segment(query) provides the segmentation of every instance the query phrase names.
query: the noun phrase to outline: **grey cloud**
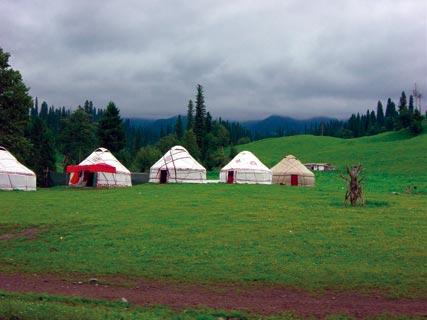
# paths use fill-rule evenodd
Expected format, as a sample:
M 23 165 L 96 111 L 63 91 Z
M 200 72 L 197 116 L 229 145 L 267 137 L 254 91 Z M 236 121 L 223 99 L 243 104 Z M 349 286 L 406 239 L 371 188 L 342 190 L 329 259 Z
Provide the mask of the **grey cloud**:
M 351 113 L 375 106 L 378 99 L 397 98 L 401 90 L 411 91 L 414 80 L 427 95 L 427 2 L 414 0 L 348 1 L 241 1 L 82 1 L 3 0 L 0 12 L 0 45 L 12 54 L 12 65 L 22 72 L 25 81 L 31 88 L 31 94 L 59 106 L 75 106 L 90 98 L 99 107 L 114 99 L 126 116 L 163 117 L 185 112 L 187 100 L 194 97 L 196 83 L 204 84 L 208 109 L 216 116 L 237 119 L 247 119 L 276 114 L 295 116 L 300 118 L 320 115 L 346 117 Z

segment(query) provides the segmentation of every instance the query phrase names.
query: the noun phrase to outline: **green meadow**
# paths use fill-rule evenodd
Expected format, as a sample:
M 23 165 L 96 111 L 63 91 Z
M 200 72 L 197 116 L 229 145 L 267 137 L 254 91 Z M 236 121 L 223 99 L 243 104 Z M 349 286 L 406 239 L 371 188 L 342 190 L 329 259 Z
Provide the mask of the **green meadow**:
M 208 284 L 226 282 L 279 284 L 320 292 L 327 288 L 356 290 L 366 292 L 378 289 L 389 295 L 399 297 L 427 297 L 427 291 L 427 236 L 427 164 L 426 160 L 427 134 L 415 137 L 393 132 L 365 138 L 345 140 L 327 137 L 299 136 L 261 140 L 237 148 L 253 151 L 266 165 L 271 166 L 287 154 L 293 154 L 305 162 L 330 162 L 338 167 L 338 172 L 316 173 L 316 186 L 312 188 L 299 188 L 275 185 L 230 185 L 218 184 L 196 185 L 161 185 L 145 184 L 126 189 L 74 189 L 64 188 L 40 189 L 36 192 L 0 192 L 0 236 L 35 226 L 40 232 L 33 241 L 20 237 L 0 242 L 0 267 L 3 272 L 53 273 L 62 275 L 81 274 L 89 276 L 115 275 Z M 353 208 L 343 205 L 345 183 L 338 175 L 346 164 L 360 163 L 364 164 L 366 206 Z M 8 297 L 8 301 L 24 305 L 31 302 Z

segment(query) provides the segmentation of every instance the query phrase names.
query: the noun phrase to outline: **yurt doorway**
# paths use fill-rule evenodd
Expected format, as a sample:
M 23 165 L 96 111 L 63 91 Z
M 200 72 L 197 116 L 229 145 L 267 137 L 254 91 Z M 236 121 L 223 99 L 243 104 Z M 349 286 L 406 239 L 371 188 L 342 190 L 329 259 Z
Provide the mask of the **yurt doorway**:
M 291 175 L 291 185 L 294 186 L 298 186 L 298 175 Z
M 230 184 L 234 183 L 234 171 L 228 171 L 227 179 L 227 183 Z
M 95 179 L 95 173 L 87 171 L 84 171 L 84 175 L 83 182 L 84 186 L 91 187 L 96 185 L 94 183 Z
M 167 181 L 168 171 L 166 170 L 161 170 L 160 175 L 160 183 L 167 183 Z

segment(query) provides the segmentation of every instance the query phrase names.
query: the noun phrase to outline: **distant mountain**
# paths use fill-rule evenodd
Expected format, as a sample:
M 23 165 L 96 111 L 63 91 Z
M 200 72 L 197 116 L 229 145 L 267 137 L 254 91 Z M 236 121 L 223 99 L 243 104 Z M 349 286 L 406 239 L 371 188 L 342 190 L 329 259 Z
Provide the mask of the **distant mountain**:
M 250 130 L 253 135 L 258 137 L 266 137 L 287 135 L 294 134 L 303 133 L 307 130 L 317 125 L 322 122 L 327 122 L 335 119 L 326 117 L 317 117 L 309 119 L 301 120 L 295 119 L 290 117 L 286 117 L 273 115 L 262 120 L 241 122 L 243 126 Z

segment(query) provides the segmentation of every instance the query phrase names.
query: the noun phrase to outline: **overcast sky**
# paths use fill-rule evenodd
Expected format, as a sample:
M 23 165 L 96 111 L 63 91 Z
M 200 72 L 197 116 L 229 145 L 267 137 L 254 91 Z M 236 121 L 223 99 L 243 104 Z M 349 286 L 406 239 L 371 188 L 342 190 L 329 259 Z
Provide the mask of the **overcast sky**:
M 124 116 L 155 118 L 185 113 L 188 99 L 194 98 L 196 83 L 204 85 L 207 108 L 215 117 L 220 116 L 232 119 L 254 119 L 272 114 L 285 115 L 301 118 L 316 116 L 346 117 L 352 112 L 375 106 L 378 99 L 397 98 L 403 89 L 409 95 L 415 81 L 427 98 L 427 0 L 391 0 L 319 1 L 283 0 L 273 1 L 261 0 L 165 1 L 23 0 L 0 0 L 0 47 L 12 54 L 11 65 L 21 72 L 31 94 L 54 105 L 75 107 L 86 99 L 93 100 L 96 106 L 103 106 L 110 100 L 116 102 Z

